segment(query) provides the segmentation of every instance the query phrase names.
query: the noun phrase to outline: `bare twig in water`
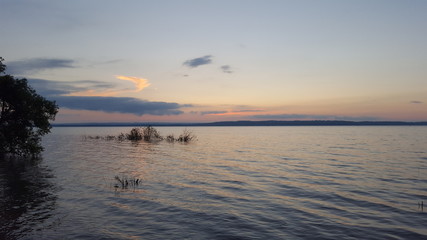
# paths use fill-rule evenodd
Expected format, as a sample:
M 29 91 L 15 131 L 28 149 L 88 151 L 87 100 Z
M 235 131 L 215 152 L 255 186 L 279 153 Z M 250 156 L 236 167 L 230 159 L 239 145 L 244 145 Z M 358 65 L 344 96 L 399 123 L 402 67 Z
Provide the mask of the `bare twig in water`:
M 134 188 L 138 186 L 141 181 L 140 180 L 140 179 L 133 177 L 134 178 L 130 178 L 126 176 L 119 177 L 117 175 L 113 178 L 117 181 L 115 185 L 114 183 L 114 187 L 117 189 L 119 188 L 123 189 L 127 189 L 130 187 Z

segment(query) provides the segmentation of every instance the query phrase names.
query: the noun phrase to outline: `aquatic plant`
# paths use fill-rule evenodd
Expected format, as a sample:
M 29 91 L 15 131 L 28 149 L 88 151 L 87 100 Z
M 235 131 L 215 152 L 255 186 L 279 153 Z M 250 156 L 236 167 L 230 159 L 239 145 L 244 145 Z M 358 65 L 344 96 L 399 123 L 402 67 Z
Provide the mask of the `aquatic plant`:
M 118 189 L 119 188 L 123 189 L 127 189 L 130 187 L 134 188 L 139 185 L 140 181 L 141 183 L 140 179 L 133 177 L 134 178 L 130 178 L 126 176 L 124 176 L 120 177 L 116 175 L 114 178 L 116 181 L 115 185 L 114 183 L 114 188 Z
M 155 128 L 151 126 L 147 126 L 147 127 L 142 128 L 143 137 L 144 141 L 163 140 L 163 138 L 160 134 Z
M 143 140 L 148 142 L 162 140 L 163 138 L 157 130 L 157 129 L 154 128 L 150 126 L 146 126 L 148 127 L 139 128 L 135 128 L 131 129 L 130 133 L 129 133 L 125 135 L 127 140 L 136 141 L 138 141 Z
M 124 141 L 126 138 L 125 134 L 121 133 L 117 136 L 117 140 L 122 141 Z
M 186 129 L 185 128 L 183 132 L 180 136 L 179 134 L 179 137 L 175 140 L 181 142 L 186 143 L 190 142 L 196 139 L 195 135 L 190 131 Z
M 173 134 L 168 135 L 166 138 L 167 141 L 170 142 L 174 142 L 176 141 L 184 143 L 188 143 L 196 139 L 196 136 L 190 131 L 186 129 L 177 137 L 179 138 L 175 138 Z
M 166 141 L 170 142 L 174 142 L 175 140 L 175 138 L 173 134 L 171 134 L 166 137 Z
M 97 136 L 99 135 L 91 136 L 86 136 L 88 135 L 83 136 L 83 140 L 91 139 L 114 140 L 122 141 L 126 140 L 135 141 L 144 141 L 149 142 L 165 140 L 169 142 L 175 142 L 175 141 L 183 143 L 188 143 L 195 140 L 196 136 L 190 131 L 186 129 L 176 138 L 173 134 L 170 134 L 165 138 L 161 136 L 158 130 L 151 126 L 139 128 L 132 128 L 130 132 L 125 134 L 126 133 L 121 133 L 117 136 L 110 135 L 104 136 Z
M 127 140 L 136 141 L 138 141 L 143 139 L 143 134 L 140 128 L 134 128 L 132 129 L 131 129 L 130 133 L 126 134 L 126 136 Z

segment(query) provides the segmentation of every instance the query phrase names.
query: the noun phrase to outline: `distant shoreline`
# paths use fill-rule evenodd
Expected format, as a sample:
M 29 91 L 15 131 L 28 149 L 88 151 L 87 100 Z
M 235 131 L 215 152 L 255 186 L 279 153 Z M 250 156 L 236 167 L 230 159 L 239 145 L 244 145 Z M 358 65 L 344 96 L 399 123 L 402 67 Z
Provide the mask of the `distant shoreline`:
M 53 123 L 52 126 L 55 127 L 124 127 L 155 126 L 159 127 L 163 126 L 174 127 L 192 127 L 227 126 L 427 126 L 427 121 L 423 122 L 416 122 L 394 121 L 351 121 L 329 120 L 321 120 L 299 121 L 278 121 L 270 120 L 268 121 L 227 121 L 203 123 L 172 123 L 152 122 L 138 123 L 134 122 L 126 123 L 113 123 L 115 122 L 107 123 Z

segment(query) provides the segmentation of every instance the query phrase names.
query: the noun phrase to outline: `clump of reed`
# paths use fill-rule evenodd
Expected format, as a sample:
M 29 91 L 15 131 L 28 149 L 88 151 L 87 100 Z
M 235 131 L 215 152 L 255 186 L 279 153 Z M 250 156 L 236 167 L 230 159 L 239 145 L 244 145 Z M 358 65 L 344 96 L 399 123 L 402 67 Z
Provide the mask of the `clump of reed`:
M 170 142 L 175 142 L 175 141 L 183 143 L 188 143 L 192 141 L 196 140 L 196 136 L 190 131 L 186 129 L 176 138 L 175 139 L 174 135 L 168 135 L 166 138 L 167 141 Z
M 130 131 L 131 132 L 125 135 L 127 140 L 136 141 L 142 140 L 143 138 L 143 134 L 140 128 L 134 128 Z
M 163 139 L 158 130 L 151 126 L 146 126 L 148 127 L 138 128 L 132 128 L 130 132 L 126 134 L 121 133 L 117 138 L 120 140 L 127 139 L 125 140 L 135 141 L 139 141 L 143 140 L 147 142 L 164 140 Z
M 123 189 L 134 188 L 138 186 L 140 184 L 141 180 L 137 178 L 134 177 L 130 178 L 126 176 L 124 176 L 120 177 L 116 175 L 114 178 L 116 181 L 115 185 L 114 183 L 114 188 L 116 189 L 120 188 Z
M 175 138 L 173 134 L 171 134 L 166 137 L 166 141 L 170 142 L 174 142 L 175 140 Z
M 192 141 L 196 139 L 196 136 L 190 131 L 186 129 L 184 129 L 183 133 L 178 137 L 177 141 L 187 143 Z
M 140 141 L 153 142 L 165 140 L 169 142 L 175 142 L 188 143 L 196 140 L 196 136 L 190 131 L 186 129 L 176 138 L 173 134 L 168 135 L 166 138 L 160 135 L 160 132 L 152 126 L 146 126 L 148 127 L 132 128 L 129 133 L 121 133 L 117 136 L 108 135 L 106 136 L 83 136 L 83 139 L 87 140 L 88 139 L 116 140 L 121 141 L 127 140 L 132 141 Z
M 117 136 L 117 140 L 120 141 L 124 141 L 126 138 L 125 134 L 121 133 Z
M 150 126 L 148 126 L 142 129 L 143 137 L 144 141 L 154 141 L 163 140 L 163 138 L 157 130 L 157 129 L 154 128 Z

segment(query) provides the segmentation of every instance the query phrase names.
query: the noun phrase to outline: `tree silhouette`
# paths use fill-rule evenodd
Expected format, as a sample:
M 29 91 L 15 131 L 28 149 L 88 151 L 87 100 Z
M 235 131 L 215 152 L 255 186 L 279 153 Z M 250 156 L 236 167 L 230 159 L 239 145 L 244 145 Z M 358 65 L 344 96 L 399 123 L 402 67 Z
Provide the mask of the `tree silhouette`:
M 0 57 L 0 147 L 0 154 L 9 153 L 19 155 L 38 155 L 43 149 L 40 142 L 42 136 L 50 132 L 51 126 L 49 121 L 54 119 L 58 110 L 58 107 L 55 102 L 47 100 L 43 97 L 37 94 L 35 90 L 28 84 L 27 79 L 19 79 L 5 73 L 6 67 L 3 63 L 4 59 Z

